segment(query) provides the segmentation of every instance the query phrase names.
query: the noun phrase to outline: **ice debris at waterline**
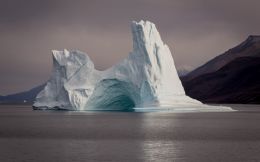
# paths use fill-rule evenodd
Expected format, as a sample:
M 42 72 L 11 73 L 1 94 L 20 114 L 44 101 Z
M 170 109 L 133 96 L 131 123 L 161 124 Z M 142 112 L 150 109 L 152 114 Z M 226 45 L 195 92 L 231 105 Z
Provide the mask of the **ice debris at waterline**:
M 185 95 L 185 92 L 177 73 L 171 53 L 167 45 L 162 42 L 160 35 L 154 24 L 148 21 L 141 21 L 139 22 L 133 22 L 131 26 L 133 38 L 133 51 L 123 61 L 104 71 L 100 71 L 96 70 L 93 63 L 85 53 L 78 51 L 70 51 L 66 50 L 62 51 L 52 51 L 53 57 L 53 68 L 51 77 L 44 89 L 37 95 L 36 100 L 33 106 L 36 109 L 54 109 L 77 110 L 134 110 L 136 107 L 138 111 L 145 109 L 159 109 L 163 110 L 187 108 L 188 111 L 190 108 L 198 110 L 219 110 L 223 111 L 232 109 L 225 107 L 215 107 L 206 105 Z

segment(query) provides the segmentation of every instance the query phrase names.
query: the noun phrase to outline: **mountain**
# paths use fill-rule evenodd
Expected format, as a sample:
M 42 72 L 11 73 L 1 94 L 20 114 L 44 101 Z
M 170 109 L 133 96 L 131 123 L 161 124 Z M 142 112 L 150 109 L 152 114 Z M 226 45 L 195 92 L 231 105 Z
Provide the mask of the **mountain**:
M 187 81 L 182 81 L 186 91 L 186 94 L 194 98 L 204 102 L 211 103 L 234 103 L 249 104 L 247 103 L 256 104 L 260 104 L 260 57 L 242 57 L 234 60 L 215 72 L 204 74 L 197 77 L 191 80 Z
M 182 79 L 185 80 L 185 81 L 193 79 L 201 75 L 214 72 L 218 70 L 224 66 L 237 58 L 242 57 L 260 57 L 260 36 L 255 36 L 251 35 L 243 42 L 239 45 L 216 57 L 205 64 L 199 67 L 193 71 L 191 72 Z
M 0 96 L 0 103 L 24 103 L 26 101 L 28 103 L 32 103 L 34 100 L 37 94 L 44 88 L 45 84 L 43 84 L 41 85 L 36 87 L 31 89 L 31 90 L 26 91 L 14 94 L 4 96 Z
M 187 75 L 181 78 L 184 87 L 187 95 L 194 98 L 207 103 L 255 103 L 260 104 L 260 71 L 259 73 L 260 65 L 260 36 L 249 36 L 245 41 L 236 47 L 229 50 L 223 54 L 211 60 L 205 64 L 191 72 Z
M 190 66 L 180 66 L 182 67 L 178 67 L 177 70 L 178 76 L 181 77 L 185 76 L 193 70 L 194 68 Z

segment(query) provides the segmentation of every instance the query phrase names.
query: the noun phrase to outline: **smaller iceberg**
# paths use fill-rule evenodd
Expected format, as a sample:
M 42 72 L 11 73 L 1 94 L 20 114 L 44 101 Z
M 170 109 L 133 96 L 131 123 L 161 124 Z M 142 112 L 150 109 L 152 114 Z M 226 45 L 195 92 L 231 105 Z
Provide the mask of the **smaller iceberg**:
M 70 51 L 66 50 L 62 51 L 52 51 L 53 59 L 53 69 L 50 79 L 44 89 L 37 95 L 36 100 L 33 106 L 36 109 L 54 109 L 77 110 L 127 110 L 132 111 L 155 110 L 173 110 L 180 111 L 184 110 L 191 111 L 229 111 L 233 109 L 227 107 L 211 106 L 205 105 L 198 101 L 187 96 L 182 85 L 177 73 L 172 55 L 167 45 L 163 43 L 159 33 L 154 24 L 148 21 L 141 21 L 139 22 L 133 22 L 131 26 L 133 38 L 133 51 L 121 62 L 104 71 L 96 70 L 93 63 L 87 54 L 79 51 Z

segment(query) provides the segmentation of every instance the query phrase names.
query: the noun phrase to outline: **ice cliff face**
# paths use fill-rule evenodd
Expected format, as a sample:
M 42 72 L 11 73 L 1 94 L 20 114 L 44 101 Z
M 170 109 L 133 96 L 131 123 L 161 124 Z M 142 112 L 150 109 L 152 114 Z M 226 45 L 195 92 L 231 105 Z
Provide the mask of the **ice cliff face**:
M 159 34 L 154 24 L 148 21 L 132 22 L 133 50 L 126 59 L 111 68 L 104 71 L 100 71 L 96 70 L 93 63 L 87 55 L 79 51 L 53 51 L 53 69 L 51 77 L 43 91 L 39 93 L 33 106 L 39 109 L 57 109 L 80 110 L 130 110 L 136 107 L 173 107 L 185 105 L 202 105 L 199 101 L 189 98 L 185 93 L 177 73 L 171 53 L 167 45 L 163 43 Z

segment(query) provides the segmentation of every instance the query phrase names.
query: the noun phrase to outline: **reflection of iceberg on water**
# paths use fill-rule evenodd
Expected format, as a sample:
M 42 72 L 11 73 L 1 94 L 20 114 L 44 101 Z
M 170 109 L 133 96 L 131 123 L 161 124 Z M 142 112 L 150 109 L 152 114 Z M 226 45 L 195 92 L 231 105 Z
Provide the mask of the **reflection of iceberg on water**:
M 44 89 L 37 95 L 34 105 L 34 109 L 56 109 L 79 110 L 134 110 L 135 107 L 137 111 L 148 110 L 218 110 L 223 111 L 232 109 L 225 107 L 207 106 L 185 95 L 185 93 L 177 73 L 171 53 L 167 45 L 163 43 L 159 34 L 154 24 L 148 21 L 140 21 L 139 23 L 135 22 L 132 23 L 133 45 L 133 50 L 125 60 L 104 71 L 100 71 L 96 70 L 93 63 L 87 55 L 79 51 L 53 51 L 53 69 L 51 77 Z

